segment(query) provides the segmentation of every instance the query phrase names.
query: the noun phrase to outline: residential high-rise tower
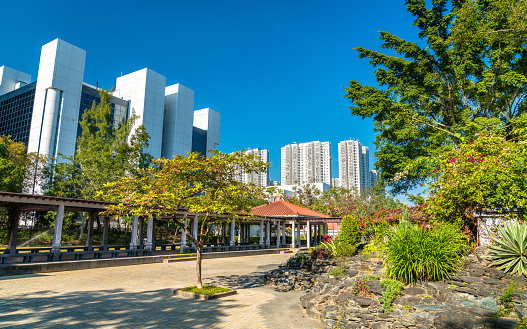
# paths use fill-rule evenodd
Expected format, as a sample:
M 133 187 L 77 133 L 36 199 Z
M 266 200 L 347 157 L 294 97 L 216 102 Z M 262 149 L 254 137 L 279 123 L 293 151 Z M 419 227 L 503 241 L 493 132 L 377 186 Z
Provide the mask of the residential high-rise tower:
M 238 171 L 237 180 L 243 183 L 252 183 L 263 186 L 268 186 L 270 182 L 269 179 L 269 172 L 268 168 L 263 172 L 248 173 L 241 170 Z M 254 149 L 249 149 L 245 150 L 245 154 L 251 155 L 255 155 L 259 161 L 266 162 L 264 163 L 269 163 L 269 151 L 266 149 L 262 149 L 256 148 Z
M 341 187 L 356 191 L 359 193 L 372 186 L 371 182 L 372 182 L 369 166 L 369 148 L 363 145 L 357 140 L 346 140 L 348 141 L 343 141 L 338 144 L 339 178 L 340 187 Z
M 309 183 L 322 183 L 331 184 L 331 146 L 330 142 L 312 141 L 314 142 L 303 143 L 299 144 L 295 143 L 287 145 L 281 148 L 281 185 L 297 185 Z

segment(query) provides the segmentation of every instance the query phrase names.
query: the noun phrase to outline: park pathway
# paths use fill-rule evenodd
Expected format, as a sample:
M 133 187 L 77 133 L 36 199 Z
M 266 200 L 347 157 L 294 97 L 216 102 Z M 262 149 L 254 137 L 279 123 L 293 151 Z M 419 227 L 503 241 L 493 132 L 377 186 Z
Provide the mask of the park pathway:
M 320 328 L 317 321 L 307 318 L 298 305 L 299 292 L 279 292 L 263 285 L 262 275 L 291 256 L 274 254 L 233 258 L 203 259 L 203 284 L 218 284 L 237 289 L 239 294 L 217 300 L 201 301 L 176 298 L 171 295 L 171 289 L 195 284 L 195 262 L 190 261 L 168 264 L 163 263 L 24 275 L 0 277 L 0 328 L 212 328 L 271 328 Z

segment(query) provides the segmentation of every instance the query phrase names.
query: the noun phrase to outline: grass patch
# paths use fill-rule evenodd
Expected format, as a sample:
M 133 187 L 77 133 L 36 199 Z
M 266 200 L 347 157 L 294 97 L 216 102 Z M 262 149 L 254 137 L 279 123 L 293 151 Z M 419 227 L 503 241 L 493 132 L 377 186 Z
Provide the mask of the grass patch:
M 232 289 L 221 287 L 211 286 L 207 286 L 205 285 L 200 289 L 196 287 L 198 286 L 193 286 L 187 287 L 180 289 L 182 291 L 194 293 L 204 295 L 211 295 L 230 291 Z

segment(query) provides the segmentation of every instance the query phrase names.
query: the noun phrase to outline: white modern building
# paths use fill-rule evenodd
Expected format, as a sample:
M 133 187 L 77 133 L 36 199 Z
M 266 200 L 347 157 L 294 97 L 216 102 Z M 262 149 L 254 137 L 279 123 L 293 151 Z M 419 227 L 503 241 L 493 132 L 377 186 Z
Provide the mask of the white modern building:
M 309 183 L 320 183 L 331 184 L 331 143 L 327 142 L 313 141 L 314 142 L 303 143 L 299 144 L 295 143 L 287 145 L 281 148 L 281 185 L 299 185 Z
M 260 172 L 248 173 L 242 170 L 238 170 L 236 179 L 243 183 L 253 183 L 262 186 L 266 186 L 270 185 L 269 174 L 268 167 L 264 172 Z M 266 149 L 254 148 L 256 149 L 247 149 L 243 152 L 248 155 L 255 155 L 259 161 L 266 162 L 264 163 L 269 163 L 269 151 Z
M 80 134 L 79 120 L 86 109 L 91 107 L 93 102 L 100 103 L 99 88 L 83 82 L 86 52 L 79 48 L 59 39 L 55 39 L 42 47 L 38 73 L 36 82 L 30 82 L 31 75 L 4 66 L 0 67 L 0 135 L 9 135 L 15 140 L 28 144 L 28 151 L 53 156 L 60 154 L 70 156 L 75 154 L 77 138 Z M 139 116 L 135 126 L 143 124 L 150 137 L 148 152 L 155 158 L 163 157 L 170 158 L 177 154 L 184 155 L 188 152 L 198 151 L 205 155 L 208 150 L 217 149 L 220 142 L 221 114 L 209 108 L 194 111 L 194 91 L 180 84 L 166 86 L 166 77 L 147 68 L 117 78 L 111 102 L 114 123 L 130 117 L 132 111 Z
M 372 186 L 372 181 L 369 166 L 369 151 L 368 147 L 364 146 L 357 140 L 346 140 L 348 141 L 343 141 L 338 144 L 339 180 L 340 187 L 356 191 L 359 193 Z

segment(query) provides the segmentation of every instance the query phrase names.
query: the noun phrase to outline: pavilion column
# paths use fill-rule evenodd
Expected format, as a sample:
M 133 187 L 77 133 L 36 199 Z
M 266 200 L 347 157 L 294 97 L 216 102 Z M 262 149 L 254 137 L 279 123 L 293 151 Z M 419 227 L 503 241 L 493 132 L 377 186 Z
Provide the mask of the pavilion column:
M 225 223 L 221 223 L 221 245 L 224 246 L 225 244 L 225 234 L 227 233 L 226 230 L 226 225 Z
M 230 246 L 234 246 L 235 244 L 235 219 L 233 218 L 230 223 Z
M 280 230 L 280 221 L 277 221 L 276 230 L 276 248 L 280 248 L 280 241 L 281 237 Z
M 293 218 L 292 223 L 292 232 L 291 236 L 292 238 L 292 242 L 291 244 L 292 248 L 296 248 L 295 237 L 295 221 Z
M 286 222 L 285 219 L 282 225 L 282 244 L 285 245 L 286 245 Z
M 154 224 L 154 219 L 151 215 L 147 220 L 147 225 L 146 240 L 145 249 L 149 251 L 150 252 L 152 252 L 154 248 L 153 248 Z
M 185 253 L 186 245 L 187 244 L 186 237 L 186 233 L 185 229 L 182 228 L 181 238 L 180 243 L 180 252 L 181 254 Z M 186 229 L 187 226 L 187 213 L 185 213 L 183 219 L 183 224 Z
M 138 243 L 139 249 L 144 249 L 144 238 L 143 234 L 144 228 L 144 218 L 142 217 L 140 218 L 139 219 L 138 238 Z
M 264 244 L 264 238 L 263 240 L 264 234 L 264 224 L 262 219 L 260 222 L 260 228 L 259 235 L 260 237 L 259 244 L 262 245 Z
M 108 250 L 108 238 L 109 234 L 110 218 L 109 216 L 103 216 L 103 230 L 102 245 L 102 249 L 104 250 Z
M 250 245 L 251 244 L 250 237 L 251 226 L 250 224 L 246 224 L 245 237 L 246 244 Z
M 138 224 L 138 215 L 134 215 L 133 217 L 132 224 L 132 229 L 131 238 L 130 249 L 132 250 L 136 250 L 137 248 L 137 242 Z
M 318 239 L 319 243 L 322 242 L 322 224 L 319 224 L 318 227 Z
M 307 248 L 310 248 L 311 246 L 311 226 L 309 221 L 307 221 Z
M 270 221 L 268 220 L 266 224 L 267 224 L 266 227 L 266 246 L 269 247 L 270 247 L 270 243 L 271 239 L 270 234 L 271 236 L 270 227 Z
M 192 235 L 197 241 L 198 235 L 198 215 L 196 214 L 193 219 L 192 224 Z M 193 241 L 192 244 L 192 245 L 197 248 L 197 247 Z
M 301 227 L 300 223 L 298 223 L 297 228 L 297 233 L 296 231 L 298 243 L 299 248 L 302 247 L 301 241 L 301 237 L 300 230 L 301 232 Z
M 53 257 L 54 260 L 58 260 L 60 259 L 61 237 L 63 224 L 64 206 L 64 202 L 61 201 L 58 208 L 56 218 L 53 243 L 52 245 L 51 252 L 54 254 Z
M 93 226 L 95 214 L 93 212 L 89 212 L 88 215 L 87 232 L 87 236 L 86 243 L 87 251 L 92 251 L 93 249 Z

